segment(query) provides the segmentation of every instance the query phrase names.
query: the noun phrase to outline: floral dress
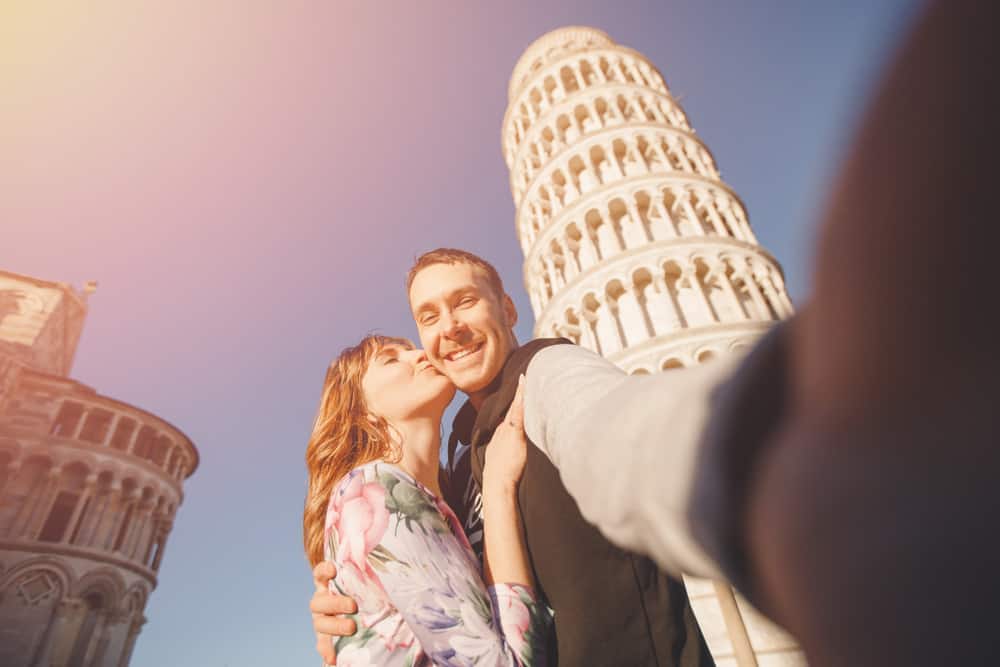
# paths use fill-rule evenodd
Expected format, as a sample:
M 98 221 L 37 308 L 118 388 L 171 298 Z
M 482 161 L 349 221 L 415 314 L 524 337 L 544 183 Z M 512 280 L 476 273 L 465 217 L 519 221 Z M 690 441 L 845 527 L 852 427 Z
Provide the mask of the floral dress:
M 535 665 L 544 664 L 544 649 L 551 622 L 549 611 L 526 586 L 499 583 L 486 588 L 480 566 L 453 511 L 444 502 L 397 466 L 375 461 L 350 471 L 335 487 L 328 506 L 325 525 L 326 558 L 336 563 L 337 575 L 330 587 L 357 600 L 357 634 L 336 640 L 337 666 L 374 665 Z

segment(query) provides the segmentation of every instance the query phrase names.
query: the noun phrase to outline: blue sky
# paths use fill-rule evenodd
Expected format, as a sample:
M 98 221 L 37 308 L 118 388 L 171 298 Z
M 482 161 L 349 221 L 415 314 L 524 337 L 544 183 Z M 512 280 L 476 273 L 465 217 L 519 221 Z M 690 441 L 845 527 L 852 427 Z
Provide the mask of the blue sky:
M 497 264 L 521 313 L 518 336 L 529 338 L 531 325 L 500 138 L 509 74 L 522 50 L 545 31 L 571 24 L 594 25 L 655 63 L 748 210 L 757 238 L 782 264 L 795 303 L 806 300 L 816 223 L 827 189 L 876 78 L 916 9 L 912 2 L 515 2 L 178 2 L 172 3 L 107 2 L 90 9 L 0 9 L 0 21 L 21 37 L 0 48 L 0 85 L 11 92 L 0 112 L 0 267 L 50 280 L 99 282 L 72 375 L 102 392 L 153 411 L 185 430 L 201 451 L 202 462 L 186 490 L 133 659 L 134 665 L 318 665 L 306 606 L 312 587 L 301 544 L 301 508 L 305 485 L 303 453 L 327 362 L 369 330 L 414 336 L 403 289 L 404 274 L 415 254 L 444 244 L 479 252 Z

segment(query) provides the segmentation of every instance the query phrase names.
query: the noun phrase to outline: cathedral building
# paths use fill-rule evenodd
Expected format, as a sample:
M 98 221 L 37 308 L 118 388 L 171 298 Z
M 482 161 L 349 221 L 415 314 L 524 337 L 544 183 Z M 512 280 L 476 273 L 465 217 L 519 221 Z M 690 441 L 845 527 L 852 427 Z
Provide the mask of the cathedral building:
M 183 481 L 193 473 L 200 457 L 192 442 L 174 425 L 140 408 L 105 396 L 69 376 L 93 284 L 80 292 L 67 285 L 0 271 L 0 665 L 7 667 L 122 667 L 128 664 L 137 637 L 145 621 L 144 608 L 153 589 L 177 508 L 183 499 Z
M 656 68 L 640 53 L 617 44 L 605 32 L 585 27 L 568 27 L 548 33 L 529 46 L 513 68 L 502 130 L 502 150 L 510 172 L 510 185 L 516 209 L 516 230 L 524 256 L 524 281 L 535 316 L 535 336 L 564 336 L 614 362 L 628 373 L 649 374 L 689 366 L 744 348 L 793 310 L 778 262 L 758 244 L 739 196 L 723 181 L 711 152 L 697 134 Z M 685 579 L 693 606 L 717 665 L 789 667 L 806 664 L 795 642 L 721 582 Z

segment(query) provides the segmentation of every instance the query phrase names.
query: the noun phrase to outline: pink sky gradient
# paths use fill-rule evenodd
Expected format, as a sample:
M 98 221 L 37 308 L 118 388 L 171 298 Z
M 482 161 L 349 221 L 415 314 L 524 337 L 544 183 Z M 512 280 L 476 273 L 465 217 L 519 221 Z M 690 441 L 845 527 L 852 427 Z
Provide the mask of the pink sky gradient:
M 416 253 L 449 244 L 482 253 L 497 264 L 521 312 L 518 336 L 530 337 L 532 315 L 521 283 L 521 262 L 500 139 L 508 76 L 523 48 L 544 32 L 568 24 L 592 25 L 645 54 L 659 68 L 720 163 L 723 177 L 745 199 L 756 234 L 785 267 L 792 293 L 800 302 L 807 292 L 811 234 L 827 182 L 890 46 L 913 11 L 912 3 L 673 2 L 541 3 L 175 1 L 0 2 L 0 268 L 54 281 L 99 281 L 72 376 L 102 392 L 160 415 L 187 432 L 201 452 L 202 465 L 189 482 L 132 662 L 136 665 L 318 665 L 306 607 L 312 588 L 300 541 L 305 472 L 302 456 L 327 362 L 368 330 L 412 336 L 402 277 Z

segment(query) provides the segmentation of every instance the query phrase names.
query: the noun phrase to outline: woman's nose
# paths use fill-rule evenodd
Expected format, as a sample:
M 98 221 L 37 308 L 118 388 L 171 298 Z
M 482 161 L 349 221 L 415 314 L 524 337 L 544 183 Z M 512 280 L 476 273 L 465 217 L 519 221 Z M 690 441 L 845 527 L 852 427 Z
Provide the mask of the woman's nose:
M 414 365 L 427 361 L 427 356 L 423 349 L 419 349 L 408 350 L 403 353 L 403 357 L 410 363 Z

